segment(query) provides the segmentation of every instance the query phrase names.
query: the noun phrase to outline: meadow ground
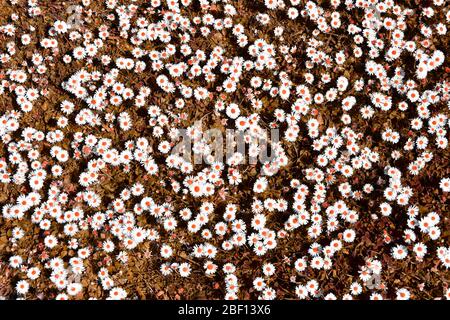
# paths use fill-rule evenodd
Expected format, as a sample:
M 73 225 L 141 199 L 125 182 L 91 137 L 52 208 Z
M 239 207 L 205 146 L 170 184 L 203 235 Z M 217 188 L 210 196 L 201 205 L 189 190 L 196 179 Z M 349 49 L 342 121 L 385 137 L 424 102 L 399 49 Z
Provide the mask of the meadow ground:
M 238 1 L 176 0 L 96 1 L 0 0 L 0 273 L 0 297 L 7 299 L 273 299 L 449 299 L 450 237 L 450 155 L 448 148 L 450 82 L 448 61 L 450 9 L 448 1 L 358 1 L 248 0 Z M 202 135 L 213 128 L 224 136 L 229 128 L 246 138 L 246 151 L 233 153 L 228 159 L 213 159 L 211 142 Z M 186 128 L 193 153 L 205 157 L 199 164 L 172 153 Z M 249 155 L 258 155 L 267 143 L 275 157 L 266 162 L 249 163 Z M 271 129 L 278 130 L 280 142 L 262 138 Z

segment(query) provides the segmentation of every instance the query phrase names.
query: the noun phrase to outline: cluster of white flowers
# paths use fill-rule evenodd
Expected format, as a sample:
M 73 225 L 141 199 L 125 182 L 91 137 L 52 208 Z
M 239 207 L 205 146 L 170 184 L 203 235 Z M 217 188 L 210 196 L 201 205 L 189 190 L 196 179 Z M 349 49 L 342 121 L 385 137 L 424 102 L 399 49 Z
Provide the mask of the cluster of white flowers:
M 241 16 L 240 8 L 247 6 L 224 0 L 153 0 L 140 9 L 136 1 L 79 1 L 76 18 L 82 19 L 83 29 L 67 15 L 53 21 L 40 33 L 36 17 L 42 15 L 38 1 L 28 1 L 26 11 L 12 0 L 7 5 L 16 10 L 0 28 L 0 35 L 6 40 L 0 48 L 0 191 L 8 196 L 0 196 L 0 228 L 8 228 L 9 267 L 23 276 L 14 284 L 19 298 L 27 298 L 41 279 L 57 290 L 56 299 L 91 298 L 82 279 L 94 274 L 105 299 L 123 299 L 136 296 L 119 285 L 121 272 L 115 261 L 123 265 L 149 241 L 157 249 L 158 273 L 165 277 L 195 278 L 200 270 L 207 277 L 222 277 L 225 299 L 239 299 L 247 290 L 240 279 L 250 275 L 257 299 L 275 299 L 281 293 L 274 283 L 290 267 L 291 295 L 300 299 L 352 299 L 365 293 L 371 299 L 387 299 L 384 289 L 393 287 L 396 300 L 419 296 L 421 288 L 385 283 L 383 271 L 404 260 L 430 264 L 445 274 L 450 265 L 446 216 L 448 208 L 435 201 L 423 206 L 421 182 L 446 202 L 450 190 L 448 142 L 450 107 L 450 80 L 435 75 L 448 74 L 445 50 L 450 11 L 444 0 L 434 0 L 418 12 L 397 0 L 333 0 L 325 8 L 320 1 L 263 0 L 251 20 Z M 365 258 L 365 265 L 355 267 L 344 292 L 323 291 L 320 273 L 335 269 L 356 250 Z M 241 134 L 249 153 L 235 151 L 217 160 L 212 142 L 204 135 L 209 128 L 231 129 Z M 194 157 L 183 157 L 173 152 L 185 131 Z M 260 271 L 242 270 L 237 255 L 258 261 Z M 20 251 L 22 241 L 30 241 L 28 232 L 37 232 L 35 252 Z M 273 156 L 256 164 L 247 162 L 267 149 Z M 418 181 L 426 172 L 437 172 L 430 182 Z M 269 129 L 280 131 L 280 142 L 270 138 Z M 26 13 L 30 25 L 25 29 L 18 17 Z M 303 32 L 291 35 L 292 23 L 301 25 Z M 412 32 L 410 18 L 421 20 Z M 362 253 L 358 247 L 367 247 L 371 241 L 374 248 Z M 102 15 L 102 23 L 90 18 L 94 14 Z M 449 289 L 442 288 L 443 295 L 449 298 Z M 211 126 L 198 125 L 199 119 Z M 201 165 L 193 159 L 205 159 Z M 434 162 L 447 168 L 435 168 Z

